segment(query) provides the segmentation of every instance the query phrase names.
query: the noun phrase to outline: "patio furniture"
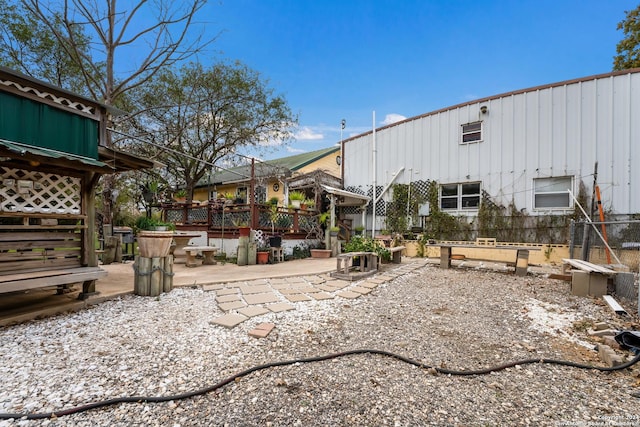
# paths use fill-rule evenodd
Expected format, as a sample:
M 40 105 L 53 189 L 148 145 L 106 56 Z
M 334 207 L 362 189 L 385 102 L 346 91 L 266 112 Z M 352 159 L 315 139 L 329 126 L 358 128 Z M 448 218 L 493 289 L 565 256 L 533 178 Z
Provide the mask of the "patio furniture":
M 188 246 L 183 248 L 187 257 L 185 264 L 188 267 L 195 267 L 201 265 L 196 258 L 197 255 L 201 253 L 203 257 L 202 264 L 207 265 L 216 265 L 215 254 L 218 250 L 218 248 L 213 246 Z

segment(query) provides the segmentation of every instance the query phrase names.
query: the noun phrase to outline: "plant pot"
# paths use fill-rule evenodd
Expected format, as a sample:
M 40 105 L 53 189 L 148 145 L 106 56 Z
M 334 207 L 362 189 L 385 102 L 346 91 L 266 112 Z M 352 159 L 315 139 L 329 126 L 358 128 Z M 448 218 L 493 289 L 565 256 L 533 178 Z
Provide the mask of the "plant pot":
M 139 254 L 143 257 L 148 258 L 167 257 L 170 253 L 171 245 L 173 241 L 173 231 L 140 231 L 137 237 Z
M 257 252 L 257 264 L 267 264 L 269 259 L 269 252 Z
M 310 250 L 311 254 L 311 258 L 329 258 L 331 255 L 331 250 L 327 249 L 312 249 Z
M 250 236 L 250 232 L 251 228 L 249 227 L 239 227 L 238 230 L 239 228 L 240 237 L 246 237 Z
M 281 247 L 282 241 L 282 237 L 280 236 L 273 236 L 269 237 L 269 243 L 270 247 L 274 247 L 278 248 Z
M 291 205 L 296 209 L 300 209 L 301 203 L 301 201 L 299 200 L 291 200 Z

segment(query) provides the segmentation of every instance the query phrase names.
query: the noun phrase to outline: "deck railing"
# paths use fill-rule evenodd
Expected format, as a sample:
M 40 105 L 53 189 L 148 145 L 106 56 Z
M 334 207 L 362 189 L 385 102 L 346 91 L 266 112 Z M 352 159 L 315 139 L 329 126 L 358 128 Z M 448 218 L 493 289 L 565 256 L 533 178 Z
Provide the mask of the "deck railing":
M 274 212 L 271 205 L 255 204 L 252 211 L 250 204 L 228 204 L 215 200 L 204 203 L 170 203 L 162 205 L 163 220 L 178 225 L 205 226 L 208 231 L 213 232 L 236 234 L 241 226 L 248 226 L 256 230 L 262 230 L 268 234 L 279 234 L 285 236 L 304 238 L 322 238 L 322 233 L 319 223 L 317 211 L 278 207 Z

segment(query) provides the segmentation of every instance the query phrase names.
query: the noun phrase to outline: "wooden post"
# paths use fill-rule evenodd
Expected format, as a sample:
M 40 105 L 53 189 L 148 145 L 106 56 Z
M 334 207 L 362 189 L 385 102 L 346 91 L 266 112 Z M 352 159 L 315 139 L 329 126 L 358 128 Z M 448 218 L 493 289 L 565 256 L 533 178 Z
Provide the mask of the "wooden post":
M 120 263 L 122 262 L 123 255 L 122 246 L 122 236 L 123 235 L 119 234 L 118 235 L 113 237 L 117 239 L 117 244 L 115 248 L 115 252 L 114 259 L 115 262 Z
M 164 261 L 163 284 L 163 292 L 170 292 L 173 287 L 173 256 L 170 255 L 166 257 L 165 256 Z
M 137 290 L 135 287 L 134 290 L 136 295 L 144 296 L 148 296 L 150 291 L 150 277 L 149 273 L 151 269 L 151 258 L 149 258 L 138 256 L 136 261 L 137 265 L 136 279 L 134 282 L 134 287 L 137 281 Z
M 103 264 L 107 265 L 113 263 L 116 259 L 116 252 L 117 248 L 120 243 L 119 238 L 115 236 L 105 236 L 104 241 L 104 245 Z
M 139 266 L 139 258 L 141 258 L 138 255 L 134 256 L 134 289 L 133 291 L 135 295 L 139 295 L 140 277 L 140 276 L 137 269 Z
M 155 257 L 151 259 L 151 270 L 152 272 L 150 278 L 150 287 L 149 296 L 158 296 L 162 292 L 163 288 L 162 282 L 163 274 L 161 270 L 163 263 L 163 257 Z

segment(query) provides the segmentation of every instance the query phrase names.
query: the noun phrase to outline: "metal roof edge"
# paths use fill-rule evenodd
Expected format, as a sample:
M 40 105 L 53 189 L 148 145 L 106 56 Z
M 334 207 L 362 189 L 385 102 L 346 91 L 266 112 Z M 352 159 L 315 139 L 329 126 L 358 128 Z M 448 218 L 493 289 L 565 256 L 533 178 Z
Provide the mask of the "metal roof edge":
M 376 132 L 386 129 L 447 111 L 452 110 L 466 106 L 480 103 L 515 95 L 529 92 L 533 92 L 544 89 L 568 85 L 577 83 L 629 74 L 640 73 L 640 68 L 628 69 L 593 75 L 547 84 L 540 85 L 522 89 L 511 91 L 457 104 L 415 116 L 387 125 L 375 128 Z M 352 141 L 373 133 L 373 129 L 343 140 L 342 142 L 345 143 Z

